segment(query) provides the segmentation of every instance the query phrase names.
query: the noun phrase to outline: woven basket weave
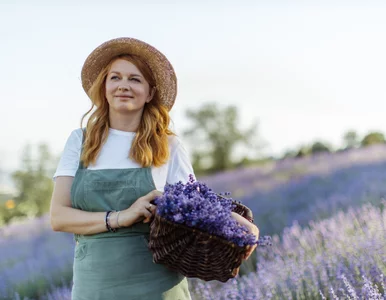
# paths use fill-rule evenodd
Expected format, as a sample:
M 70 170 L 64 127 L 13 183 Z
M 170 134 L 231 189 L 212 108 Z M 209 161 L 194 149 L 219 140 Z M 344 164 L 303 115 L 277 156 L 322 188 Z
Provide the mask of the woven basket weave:
M 247 250 L 246 247 L 241 247 L 220 237 L 211 235 L 203 231 L 169 221 L 156 214 L 150 225 L 150 235 L 148 247 L 153 252 L 153 261 L 164 265 L 171 270 L 176 271 L 187 277 L 195 278 L 199 278 L 206 281 L 215 280 L 225 282 L 237 275 L 244 256 Z M 233 211 L 241 215 L 251 222 L 253 222 L 253 216 L 251 210 L 242 204 L 234 202 L 236 206 Z

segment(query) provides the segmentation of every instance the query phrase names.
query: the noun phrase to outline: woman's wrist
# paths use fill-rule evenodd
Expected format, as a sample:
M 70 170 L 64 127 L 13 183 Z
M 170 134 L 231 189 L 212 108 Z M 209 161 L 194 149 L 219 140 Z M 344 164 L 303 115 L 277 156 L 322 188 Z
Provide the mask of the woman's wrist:
M 113 214 L 117 212 L 114 210 L 109 210 L 111 211 L 107 211 L 105 217 L 105 225 L 107 230 L 111 232 L 116 232 L 116 227 L 115 229 L 112 225 Z
M 122 227 L 119 222 L 119 216 L 120 212 L 119 210 L 116 214 L 116 228 L 121 228 Z
M 118 215 L 118 212 L 114 214 L 116 215 L 114 221 L 115 219 L 114 226 L 118 227 L 119 229 L 118 225 L 122 228 L 123 227 L 129 227 L 135 223 L 135 218 L 132 213 L 128 210 L 122 210 Z M 118 220 L 118 223 L 117 222 Z
M 120 211 L 112 211 L 109 216 L 109 222 L 108 224 L 111 229 L 116 229 L 121 228 L 123 227 L 120 221 Z

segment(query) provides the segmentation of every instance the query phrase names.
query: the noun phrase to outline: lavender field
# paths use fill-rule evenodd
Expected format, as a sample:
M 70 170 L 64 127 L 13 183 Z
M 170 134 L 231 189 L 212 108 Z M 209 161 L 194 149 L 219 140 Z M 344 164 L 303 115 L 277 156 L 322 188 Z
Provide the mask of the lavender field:
M 258 271 L 233 280 L 221 285 L 196 281 L 193 290 L 197 299 L 386 299 L 385 289 L 386 255 L 386 243 L 385 232 L 386 220 L 385 201 L 382 201 L 382 209 L 368 204 L 359 209 L 350 209 L 345 213 L 339 213 L 334 217 L 315 223 L 311 222 L 309 228 L 303 229 L 297 225 L 284 229 L 281 243 L 276 235 L 273 248 L 262 249 L 258 250 Z
M 72 276 L 72 265 L 74 243 L 72 235 L 66 233 L 54 232 L 50 228 L 48 215 L 41 218 L 10 225 L 0 229 L 0 299 L 14 299 L 16 291 L 22 298 L 27 297 L 33 299 L 37 299 L 51 290 L 63 285 L 68 285 Z
M 291 226 L 295 219 L 302 227 L 310 221 L 321 220 L 350 207 L 356 207 L 369 202 L 377 204 L 386 194 L 386 148 L 383 144 L 370 147 L 337 153 L 325 153 L 303 158 L 295 158 L 274 162 L 258 167 L 253 167 L 226 172 L 213 176 L 199 179 L 206 182 L 217 192 L 231 192 L 231 196 L 236 200 L 240 200 L 251 208 L 254 213 L 256 223 L 263 234 L 280 234 L 285 227 Z
M 386 269 L 386 240 L 385 236 L 386 216 L 385 208 L 386 188 L 386 149 L 383 145 L 334 154 L 325 154 L 313 157 L 275 162 L 263 166 L 231 171 L 205 178 L 198 178 L 218 192 L 230 191 L 235 199 L 240 200 L 252 208 L 262 235 L 272 235 L 274 244 L 270 247 L 257 249 L 255 257 L 257 270 L 223 284 L 215 282 L 204 282 L 192 279 L 190 283 L 193 299 L 386 299 L 384 292 Z M 0 229 L 0 299 L 70 299 L 73 249 L 74 245 L 72 235 L 52 232 L 49 227 L 48 217 L 15 224 Z

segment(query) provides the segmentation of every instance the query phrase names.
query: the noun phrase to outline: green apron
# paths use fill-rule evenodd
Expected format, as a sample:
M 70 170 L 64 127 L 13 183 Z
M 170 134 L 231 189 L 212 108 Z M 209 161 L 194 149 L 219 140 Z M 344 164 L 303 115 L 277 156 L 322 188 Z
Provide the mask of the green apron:
M 116 233 L 106 232 L 90 235 L 75 235 L 76 244 L 74 254 L 72 300 L 115 300 L 128 299 L 155 300 L 159 299 L 170 300 L 181 300 L 190 299 L 187 279 L 182 275 L 169 270 L 163 265 L 153 263 L 152 254 L 147 247 L 147 239 L 149 235 L 149 224 L 137 223 L 129 227 L 118 229 Z M 104 212 L 110 210 L 124 210 L 134 203 L 138 198 L 156 189 L 152 176 L 150 168 L 107 169 L 97 170 L 88 170 L 80 163 L 71 188 L 71 199 L 73 208 L 94 212 Z

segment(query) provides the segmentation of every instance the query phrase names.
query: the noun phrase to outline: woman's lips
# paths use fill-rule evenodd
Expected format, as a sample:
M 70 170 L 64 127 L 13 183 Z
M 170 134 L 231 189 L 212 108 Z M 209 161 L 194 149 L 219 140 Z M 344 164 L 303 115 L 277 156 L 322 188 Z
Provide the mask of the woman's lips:
M 131 96 L 121 95 L 117 95 L 116 97 L 121 98 L 134 98 Z

